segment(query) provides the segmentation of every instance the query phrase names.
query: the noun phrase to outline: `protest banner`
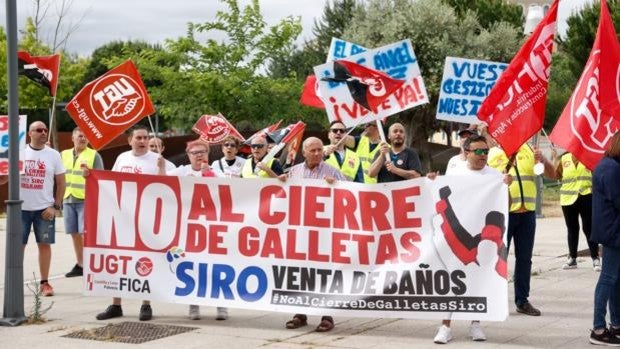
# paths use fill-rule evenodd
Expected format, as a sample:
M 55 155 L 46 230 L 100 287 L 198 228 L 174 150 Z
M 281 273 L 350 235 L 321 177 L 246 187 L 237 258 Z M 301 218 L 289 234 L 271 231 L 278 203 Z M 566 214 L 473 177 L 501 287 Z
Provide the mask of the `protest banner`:
M 574 91 L 558 120 L 550 136 L 551 141 L 570 152 L 589 169 L 593 170 L 604 154 L 610 139 L 620 128 L 620 112 L 614 114 L 620 107 L 620 49 L 612 20 L 605 1 L 602 0 L 597 35 L 588 60 Z
M 327 57 L 326 62 L 333 61 L 338 59 L 342 59 L 367 51 L 368 49 L 362 46 L 340 39 L 336 38 L 332 38 L 329 49 Z
M 154 113 L 154 108 L 137 69 L 130 59 L 123 63 L 85 86 L 67 103 L 66 110 L 80 128 L 94 149 L 100 149 L 120 134 L 144 117 Z
M 0 175 L 9 175 L 9 119 L 8 115 L 0 115 Z M 18 135 L 19 153 L 19 162 L 18 167 L 21 174 L 24 170 L 23 162 L 24 160 L 24 153 L 26 145 L 26 129 L 27 119 L 26 115 L 19 115 L 19 131 Z
M 443 75 L 437 108 L 436 119 L 469 124 L 477 124 L 481 122 L 477 117 L 478 108 L 486 97 L 503 71 L 507 68 L 507 64 L 482 60 L 478 60 L 453 57 L 446 57 Z
M 228 120 L 220 113 L 216 115 L 202 115 L 194 125 L 193 124 L 192 130 L 198 134 L 202 140 L 210 144 L 220 144 L 226 137 L 231 136 L 238 138 L 242 143 L 245 139 Z
M 244 308 L 279 312 L 393 318 L 503 320 L 508 316 L 507 273 L 505 236 L 507 221 L 507 188 L 498 176 L 468 176 L 440 177 L 433 181 L 423 178 L 372 186 L 348 182 L 337 182 L 331 185 L 322 180 L 255 180 L 191 177 L 174 177 L 128 174 L 93 170 L 87 180 L 84 262 L 84 291 L 86 295 L 123 297 L 168 302 Z
M 381 119 L 399 112 L 428 102 L 428 96 L 410 40 L 404 40 L 381 47 L 365 51 L 342 59 L 385 73 L 393 79 L 405 80 L 405 83 L 379 105 L 375 114 L 371 112 L 354 101 L 346 83 L 341 83 L 325 81 L 319 81 L 319 90 L 321 98 L 324 102 L 329 121 L 340 120 L 348 127 L 356 126 L 362 121 L 366 123 Z M 315 77 L 319 79 L 335 77 L 333 61 L 314 67 Z M 344 50 L 336 54 L 341 55 L 345 54 L 348 50 Z

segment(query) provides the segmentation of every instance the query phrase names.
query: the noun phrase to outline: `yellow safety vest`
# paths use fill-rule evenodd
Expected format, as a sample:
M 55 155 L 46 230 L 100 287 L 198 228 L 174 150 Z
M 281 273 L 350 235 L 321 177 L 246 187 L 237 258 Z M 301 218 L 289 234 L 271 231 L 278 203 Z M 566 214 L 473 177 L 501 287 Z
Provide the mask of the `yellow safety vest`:
M 370 148 L 370 140 L 367 136 L 362 136 L 359 141 L 356 151 L 362 166 L 364 177 L 364 183 L 377 183 L 377 177 L 373 178 L 368 175 L 369 168 L 370 168 L 373 161 L 376 153 L 378 152 L 380 147 L 377 145 L 371 153 Z
M 335 154 L 333 153 L 329 156 L 325 162 L 335 168 L 340 170 L 341 173 L 350 181 L 354 181 L 359 167 L 362 164 L 357 153 L 345 148 L 345 152 L 344 159 L 341 166 L 339 165 Z
M 534 153 L 528 145 L 524 143 L 516 154 L 516 160 L 517 166 L 511 166 L 508 173 L 513 177 L 513 181 L 509 188 L 511 202 L 509 211 L 512 212 L 519 210 L 523 204 L 527 211 L 535 211 L 537 191 L 536 182 L 536 176 L 532 170 L 535 164 Z M 489 166 L 501 172 L 505 171 L 508 164 L 509 160 L 504 151 L 497 147 L 492 147 L 489 153 L 487 162 Z
M 89 168 L 93 168 L 96 154 L 96 151 L 88 147 L 86 147 L 78 156 L 75 160 L 74 157 L 74 149 L 69 149 L 62 151 L 61 156 L 63 164 L 66 170 L 65 174 L 66 188 L 64 196 L 65 199 L 72 196 L 78 199 L 85 199 L 85 181 L 81 167 L 82 162 L 85 162 Z
M 562 184 L 560 190 L 560 202 L 561 206 L 568 206 L 573 204 L 577 199 L 579 195 L 586 195 L 592 193 L 592 173 L 580 162 L 578 162 L 576 167 L 572 160 L 572 156 L 569 152 L 560 157 L 562 169 Z
M 259 177 L 264 178 L 272 178 L 264 170 L 260 170 L 257 176 L 252 169 L 252 159 L 250 158 L 245 161 L 245 162 L 241 172 L 241 177 L 246 178 L 255 178 Z M 272 158 L 267 164 L 267 165 L 270 169 L 275 159 Z

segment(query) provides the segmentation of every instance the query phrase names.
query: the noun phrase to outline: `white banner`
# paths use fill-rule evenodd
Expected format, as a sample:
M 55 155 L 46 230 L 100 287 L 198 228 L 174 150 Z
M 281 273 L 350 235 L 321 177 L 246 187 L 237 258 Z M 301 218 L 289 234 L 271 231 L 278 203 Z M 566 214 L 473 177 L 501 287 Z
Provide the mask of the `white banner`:
M 505 233 L 507 222 L 507 189 L 500 176 L 440 177 L 433 182 L 425 178 L 386 184 L 368 185 L 341 181 L 332 185 L 320 180 L 261 180 L 155 176 L 93 171 L 87 180 L 84 288 L 87 295 L 125 297 L 158 301 L 321 315 L 434 319 L 504 320 L 508 316 Z
M 450 57 L 446 58 L 437 109 L 436 119 L 472 124 L 476 124 L 480 123 L 476 115 L 480 106 L 500 76 L 506 68 L 508 64 L 489 61 Z
M 0 115 L 0 175 L 9 175 L 9 117 L 6 115 Z M 20 174 L 24 172 L 23 161 L 24 161 L 26 141 L 26 129 L 27 119 L 26 115 L 19 115 L 19 129 L 18 138 L 19 160 L 18 166 Z
M 422 104 L 428 103 L 428 96 L 411 42 L 407 39 L 378 48 L 364 51 L 342 59 L 356 63 L 378 71 L 382 71 L 394 79 L 407 81 L 379 106 L 377 114 L 373 114 L 368 110 L 355 103 L 346 84 L 324 81 L 320 81 L 321 78 L 334 76 L 333 63 L 329 61 L 325 64 L 314 67 L 314 70 L 319 88 L 319 94 L 325 105 L 330 122 L 336 120 L 341 120 L 348 128 L 363 123 L 369 123 Z M 337 58 L 363 49 L 364 47 L 340 41 L 333 42 L 329 52 L 328 58 Z

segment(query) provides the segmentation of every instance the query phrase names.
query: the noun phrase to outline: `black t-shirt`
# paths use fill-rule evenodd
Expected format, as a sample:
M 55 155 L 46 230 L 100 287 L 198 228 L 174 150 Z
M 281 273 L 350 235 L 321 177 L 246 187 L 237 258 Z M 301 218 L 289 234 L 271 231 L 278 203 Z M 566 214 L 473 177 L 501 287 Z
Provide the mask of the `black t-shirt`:
M 397 154 L 390 151 L 390 157 L 393 164 L 397 167 L 404 170 L 414 170 L 421 174 L 421 163 L 418 154 L 412 148 L 406 148 Z M 379 183 L 391 182 L 405 180 L 407 179 L 387 171 L 387 170 L 384 164 L 380 170 L 377 177 Z M 384 156 L 378 151 L 372 161 L 376 160 L 378 156 Z

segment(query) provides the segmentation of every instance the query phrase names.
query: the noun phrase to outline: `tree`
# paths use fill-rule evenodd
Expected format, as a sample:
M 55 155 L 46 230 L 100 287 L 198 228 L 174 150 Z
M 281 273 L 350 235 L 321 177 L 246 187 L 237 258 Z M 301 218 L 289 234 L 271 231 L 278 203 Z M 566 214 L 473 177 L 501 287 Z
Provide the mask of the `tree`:
M 558 39 L 558 49 L 553 58 L 548 91 L 546 110 L 545 127 L 550 130 L 556 122 L 570 98 L 583 69 L 589 57 L 595 38 L 598 25 L 600 10 L 600 2 L 584 6 L 579 12 L 576 12 L 567 19 L 568 29 L 564 38 Z M 608 0 L 607 4 L 618 35 L 620 27 L 620 0 Z
M 269 75 L 273 77 L 287 77 L 292 75 L 301 80 L 304 80 L 309 75 L 313 74 L 313 67 L 324 63 L 331 41 L 333 37 L 340 38 L 351 19 L 359 4 L 359 0 L 335 0 L 326 2 L 321 19 L 317 20 L 315 18 L 313 29 L 314 38 L 310 40 L 305 41 L 301 49 L 294 49 L 290 54 L 281 56 L 273 61 L 269 68 Z
M 54 2 L 55 8 L 54 14 L 50 16 L 50 9 L 53 3 L 48 0 L 32 0 L 33 4 L 33 16 L 30 18 L 34 27 L 34 37 L 37 42 L 45 42 L 50 47 L 52 52 L 56 52 L 61 50 L 65 50 L 67 44 L 70 37 L 79 27 L 86 14 L 87 13 L 83 13 L 79 16 L 75 16 L 71 14 L 74 0 L 63 0 Z M 44 41 L 43 36 L 43 28 L 48 21 L 53 21 L 52 27 L 52 33 Z
M 471 0 L 467 1 L 457 0 L 441 0 L 445 3 L 451 6 L 455 11 L 459 18 L 463 18 L 469 10 L 476 13 L 479 22 L 482 28 L 487 29 L 491 29 L 493 25 L 499 22 L 506 22 L 511 24 L 516 28 L 523 28 L 524 16 L 521 6 L 508 3 L 503 0 Z
M 441 82 L 445 57 L 451 56 L 507 62 L 511 59 L 521 44 L 518 29 L 506 22 L 498 22 L 490 25 L 489 29 L 482 28 L 473 12 L 466 12 L 461 19 L 456 14 L 453 8 L 443 3 L 431 0 L 369 0 L 363 8 L 358 9 L 344 35 L 344 39 L 369 47 L 376 47 L 407 38 L 411 39 L 429 95 L 430 104 L 410 109 L 390 118 L 399 120 L 405 124 L 409 136 L 409 140 L 421 153 L 425 166 L 430 168 L 430 156 L 427 140 L 432 133 L 439 128 L 441 123 L 435 119 L 437 99 Z

